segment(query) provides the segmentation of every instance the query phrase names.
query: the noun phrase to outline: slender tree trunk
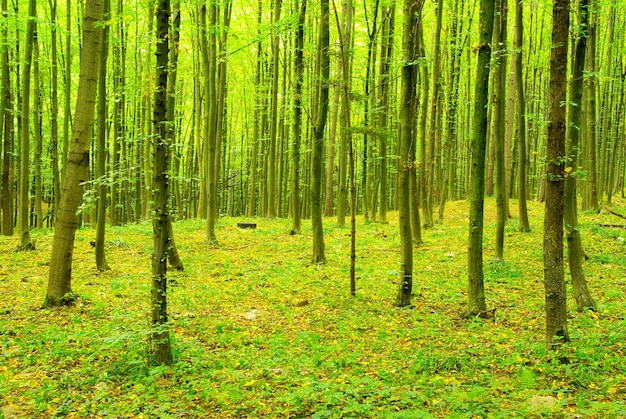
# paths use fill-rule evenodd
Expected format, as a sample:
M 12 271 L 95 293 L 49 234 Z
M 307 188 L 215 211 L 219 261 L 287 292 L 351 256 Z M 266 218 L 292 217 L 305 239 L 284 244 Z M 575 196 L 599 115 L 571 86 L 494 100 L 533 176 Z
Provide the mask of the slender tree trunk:
M 496 0 L 496 9 L 493 35 L 494 57 L 493 62 L 494 68 L 493 73 L 493 114 L 492 135 L 495 151 L 495 160 L 494 164 L 495 174 L 495 183 L 494 181 L 497 209 L 496 236 L 495 247 L 495 260 L 502 261 L 504 252 L 504 230 L 507 216 L 506 205 L 506 192 L 504 156 L 505 113 L 506 91 L 505 85 L 506 73 L 506 27 L 507 21 L 506 16 L 507 6 L 504 0 Z
M 72 51 L 71 47 L 72 31 L 71 29 L 72 25 L 72 6 L 73 0 L 66 0 L 66 18 L 65 55 L 65 61 L 64 65 L 65 69 L 64 92 L 64 110 L 63 133 L 62 158 L 62 164 L 61 181 L 64 181 L 67 165 L 67 161 L 70 143 L 71 127 L 71 114 L 72 68 Z
M 567 70 L 568 60 L 569 0 L 556 0 L 553 5 L 552 44 L 550 59 L 550 87 L 548 125 L 546 197 L 544 224 L 544 275 L 546 322 L 546 344 L 550 347 L 569 340 L 567 324 L 566 295 L 563 260 L 563 195 L 564 191 L 566 122 L 565 111 Z
M 154 248 L 152 257 L 151 318 L 152 329 L 151 342 L 151 351 L 155 361 L 159 365 L 169 365 L 173 363 L 168 325 L 167 300 L 167 261 L 170 244 L 169 232 L 171 231 L 170 214 L 168 206 L 169 194 L 170 143 L 172 124 L 167 119 L 167 109 L 169 50 L 169 21 L 171 9 L 169 0 L 159 0 L 156 19 L 157 29 L 156 58 L 156 86 L 154 94 L 154 128 L 155 132 L 154 141 L 154 212 L 153 217 L 154 239 Z
M 512 63 L 515 73 L 515 85 L 517 104 L 517 124 L 518 176 L 517 175 L 518 194 L 519 232 L 530 232 L 530 225 L 528 217 L 527 204 L 527 171 L 528 167 L 526 150 L 527 150 L 526 134 L 527 130 L 526 119 L 526 102 L 524 88 L 522 68 L 523 28 L 523 2 L 516 1 L 515 31 Z
M 34 199 L 35 221 L 35 225 L 37 229 L 43 228 L 43 212 L 42 203 L 43 199 L 42 190 L 42 150 L 43 146 L 42 139 L 42 132 L 41 85 L 39 62 L 40 58 L 39 49 L 38 33 L 35 29 L 34 37 L 33 54 L 33 81 L 34 85 L 33 98 L 33 110 L 32 115 L 33 121 L 34 143 L 34 188 L 35 194 Z
M 320 11 L 320 18 L 317 59 L 319 71 L 318 94 L 317 104 L 314 119 L 311 179 L 311 213 L 313 233 L 313 263 L 326 263 L 322 219 L 322 200 L 321 193 L 323 172 L 322 166 L 324 143 L 324 132 L 327 120 L 329 91 L 330 60 L 329 53 L 329 0 L 321 0 Z
M 352 0 L 347 0 L 344 4 L 344 29 L 343 31 L 338 17 L 336 8 L 334 8 L 339 38 L 340 58 L 340 65 L 342 72 L 341 90 L 343 95 L 342 119 L 346 128 L 346 139 L 349 150 L 350 203 L 351 227 L 350 270 L 350 292 L 351 296 L 356 296 L 356 275 L 355 271 L 356 255 L 356 189 L 354 171 L 354 151 L 352 139 L 352 135 L 350 131 L 351 123 L 351 106 L 350 97 L 351 77 L 349 58 L 346 53 L 346 49 L 351 45 L 345 39 L 350 39 L 352 16 Z
M 494 0 L 480 0 L 480 21 L 479 25 L 480 37 L 476 75 L 473 129 L 473 136 L 471 144 L 470 214 L 469 219 L 469 239 L 468 272 L 469 277 L 468 294 L 467 316 L 482 315 L 486 310 L 483 269 L 483 235 L 484 213 L 485 171 L 485 157 L 487 138 L 487 114 L 491 45 L 494 17 Z
M 80 74 L 72 141 L 61 197 L 52 247 L 47 293 L 43 307 L 71 304 L 75 298 L 71 288 L 71 270 L 75 233 L 78 223 L 76 212 L 82 199 L 82 184 L 89 179 L 89 149 L 94 120 L 94 112 L 97 87 L 101 41 L 101 27 L 97 24 L 102 21 L 103 3 L 99 0 L 88 0 L 85 5 L 83 24 L 83 35 L 80 65 Z
M 58 96 L 58 74 L 57 39 L 57 25 L 50 25 L 51 35 L 51 85 L 50 89 L 51 93 L 51 107 L 50 111 L 52 116 L 50 119 L 50 151 L 53 179 L 52 202 L 51 200 L 52 211 L 48 210 L 48 214 L 50 218 L 49 224 L 53 225 L 56 211 L 60 198 L 60 178 L 58 148 L 58 120 L 57 115 L 59 115 Z M 57 21 L 57 0 L 50 0 L 51 19 L 52 23 Z
M 596 18 L 597 13 L 590 11 L 591 15 L 587 34 L 588 38 L 585 57 L 585 71 L 587 75 L 584 82 L 584 102 L 583 107 L 585 115 L 583 133 L 584 131 L 586 141 L 583 147 L 586 151 L 586 165 L 588 172 L 586 188 L 586 192 L 583 196 L 583 209 L 597 211 L 599 207 L 597 187 L 598 170 L 597 169 L 597 111 L 596 107 L 597 81 L 596 44 L 597 34 Z
M 381 55 L 379 80 L 378 87 L 379 87 L 377 109 L 377 120 L 379 163 L 378 168 L 378 183 L 380 202 L 378 220 L 383 223 L 387 223 L 388 195 L 388 165 L 387 148 L 388 142 L 391 137 L 388 126 L 389 113 L 390 79 L 391 63 L 393 55 L 393 39 L 395 20 L 395 2 L 392 2 L 389 6 L 384 9 L 383 29 L 381 39 Z M 377 202 L 373 201 L 372 214 L 374 217 Z
M 395 301 L 395 306 L 405 307 L 410 305 L 413 282 L 413 239 L 411 231 L 410 206 L 410 177 L 413 176 L 414 162 L 411 158 L 411 146 L 414 141 L 414 132 L 416 124 L 416 90 L 419 67 L 418 62 L 418 26 L 424 1 L 405 0 L 403 4 L 404 17 L 402 45 L 403 55 L 403 61 L 401 69 L 402 83 L 400 101 L 400 159 L 402 163 L 399 175 L 398 201 L 399 217 L 399 230 L 401 241 L 401 254 L 398 292 Z
M 104 271 L 110 269 L 106 261 L 105 248 L 106 205 L 107 195 L 107 183 L 105 180 L 107 151 L 106 153 L 107 121 L 107 63 L 109 47 L 109 24 L 104 24 L 102 31 L 102 45 L 100 51 L 100 56 L 98 84 L 97 121 L 96 146 L 96 168 L 95 179 L 98 195 L 96 205 L 97 216 L 96 225 L 95 255 L 96 261 L 96 266 L 99 271 Z M 104 0 L 103 17 L 107 23 L 110 18 L 110 0 Z
M 271 104 L 270 131 L 269 144 L 267 187 L 268 189 L 267 218 L 271 219 L 276 217 L 276 156 L 278 109 L 279 64 L 280 46 L 280 39 L 277 26 L 280 18 L 282 0 L 274 0 L 273 16 L 275 29 L 272 40 L 272 65 Z
M 291 198 L 292 234 L 299 234 L 301 229 L 300 187 L 300 151 L 302 119 L 302 89 L 304 78 L 304 65 L 303 60 L 304 38 L 304 28 L 306 17 L 307 0 L 301 0 L 299 7 L 299 14 L 296 32 L 294 58 L 294 106 L 293 139 L 291 151 L 291 157 L 292 159 L 290 179 L 291 183 Z
M 431 107 L 428 141 L 426 148 L 426 163 L 424 168 L 425 188 L 425 197 L 423 209 L 424 219 L 424 225 L 431 227 L 434 223 L 433 209 L 435 198 L 436 184 L 435 169 L 437 150 L 441 142 L 441 137 L 440 128 L 442 116 L 442 102 L 443 98 L 442 91 L 443 78 L 441 68 L 441 38 L 443 7 L 443 0 L 437 0 L 437 12 L 433 56 L 433 91 Z
M 567 160 L 565 171 L 564 190 L 564 222 L 568 248 L 568 259 L 578 312 L 586 308 L 596 309 L 596 303 L 589 292 L 582 265 L 584 255 L 577 217 L 577 175 L 579 142 L 581 121 L 581 109 L 586 41 L 586 30 L 589 20 L 588 12 L 589 5 L 588 0 L 581 0 L 579 4 L 580 27 L 582 31 L 575 41 L 569 106 L 569 122 L 567 132 L 566 154 Z
M 29 188 L 30 164 L 30 102 L 31 68 L 33 59 L 34 37 L 36 29 L 36 0 L 29 0 L 29 19 L 27 25 L 25 43 L 24 58 L 22 66 L 22 99 L 21 112 L 20 143 L 20 154 L 19 159 L 20 163 L 18 197 L 18 227 L 20 238 L 20 243 L 17 249 L 25 251 L 34 250 L 34 245 L 31 240 L 30 235 L 30 220 L 29 213 L 30 209 Z
M 14 146 L 13 105 L 13 101 L 11 87 L 11 76 L 9 58 L 9 48 L 2 48 L 1 60 L 2 72 L 2 96 L 0 99 L 2 102 L 2 129 L 3 153 L 2 158 L 2 200 L 1 204 L 2 214 L 2 235 L 13 235 L 14 218 L 11 209 L 11 203 L 14 199 L 13 176 L 12 178 L 13 155 L 12 151 Z M 8 0 L 2 0 L 2 17 L 6 22 L 8 18 Z M 2 25 L 2 39 L 8 40 L 8 24 Z

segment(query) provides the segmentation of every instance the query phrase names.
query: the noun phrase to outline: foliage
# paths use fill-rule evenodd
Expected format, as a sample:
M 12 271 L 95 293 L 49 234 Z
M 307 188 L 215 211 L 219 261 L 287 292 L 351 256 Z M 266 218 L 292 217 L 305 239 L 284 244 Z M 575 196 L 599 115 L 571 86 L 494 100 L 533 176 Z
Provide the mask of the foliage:
M 113 270 L 97 272 L 90 243 L 95 230 L 81 229 L 76 238 L 73 288 L 81 297 L 75 306 L 42 311 L 38 306 L 45 291 L 51 240 L 50 231 L 34 232 L 37 250 L 29 254 L 14 252 L 16 238 L 0 237 L 0 408 L 7 414 L 33 418 L 133 417 L 302 418 L 556 417 L 617 417 L 626 415 L 626 381 L 623 346 L 626 290 L 623 230 L 599 226 L 616 220 L 609 214 L 581 214 L 580 226 L 589 258 L 585 268 L 600 311 L 575 313 L 573 298 L 569 298 L 571 341 L 555 353 L 545 350 L 541 259 L 541 205 L 529 202 L 533 233 L 517 233 L 513 225 L 506 230 L 509 248 L 507 262 L 485 265 L 488 307 L 496 309 L 495 320 L 460 319 L 465 305 L 467 202 L 451 202 L 444 225 L 438 224 L 424 232 L 425 245 L 415 249 L 415 283 L 412 309 L 394 309 L 399 251 L 396 213 L 389 213 L 390 224 L 358 222 L 357 251 L 357 298 L 349 297 L 349 229 L 326 228 L 328 265 L 309 265 L 311 226 L 304 226 L 302 235 L 289 235 L 290 221 L 257 219 L 257 230 L 239 230 L 233 218 L 222 218 L 217 227 L 221 246 L 206 248 L 203 221 L 180 221 L 175 224 L 177 243 L 187 270 L 171 275 L 170 304 L 175 366 L 148 368 L 151 223 L 109 228 L 107 254 Z M 492 259 L 496 201 L 486 201 L 485 261 Z

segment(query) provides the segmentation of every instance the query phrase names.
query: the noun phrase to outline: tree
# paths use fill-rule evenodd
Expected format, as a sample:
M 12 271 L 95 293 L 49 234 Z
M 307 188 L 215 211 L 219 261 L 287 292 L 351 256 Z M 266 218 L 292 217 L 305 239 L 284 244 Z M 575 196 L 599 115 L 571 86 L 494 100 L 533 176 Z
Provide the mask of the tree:
M 152 328 L 151 341 L 151 350 L 157 365 L 169 365 L 173 363 L 168 325 L 167 300 L 167 261 L 170 242 L 170 228 L 169 193 L 170 145 L 172 124 L 167 118 L 168 75 L 169 57 L 169 21 L 171 9 L 169 0 L 159 0 L 156 15 L 157 32 L 156 55 L 157 59 L 156 68 L 156 85 L 154 95 L 154 178 L 153 183 L 154 211 L 153 215 L 154 247 L 152 258 L 151 317 Z
M 102 45 L 100 51 L 100 56 L 98 88 L 97 119 L 98 122 L 96 136 L 96 171 L 95 175 L 97 191 L 96 211 L 97 215 L 96 222 L 96 231 L 95 250 L 96 266 L 99 271 L 104 271 L 109 269 L 104 248 L 105 242 L 106 211 L 107 193 L 107 183 L 105 182 L 106 160 L 107 155 L 106 150 L 107 112 L 107 63 L 109 47 L 109 25 L 105 24 L 102 29 Z M 103 17 L 108 21 L 110 17 L 110 0 L 104 0 Z
M 2 144 L 3 148 L 2 157 L 2 167 L 1 192 L 2 200 L 1 204 L 2 216 L 2 220 L 1 231 L 3 235 L 13 235 L 13 216 L 12 205 L 14 192 L 12 186 L 13 182 L 12 175 L 14 138 L 13 121 L 13 96 L 11 90 L 11 76 L 9 59 L 8 36 L 8 23 L 2 26 L 2 38 L 6 45 L 2 48 L 1 61 L 1 71 L 2 97 L 0 97 L 2 113 L 0 116 L 2 119 Z M 8 20 L 8 0 L 2 0 L 2 18 L 6 23 Z
M 485 188 L 485 157 L 487 133 L 487 111 L 491 49 L 494 15 L 494 0 L 480 0 L 480 21 L 479 25 L 480 37 L 476 75 L 475 92 L 475 108 L 473 122 L 473 136 L 471 144 L 471 164 L 470 197 L 468 276 L 469 274 L 467 316 L 480 315 L 486 312 L 486 306 L 484 290 L 483 261 L 484 192 Z
M 31 78 L 31 69 L 33 58 L 34 36 L 36 28 L 36 0 L 29 0 L 29 16 L 26 33 L 24 57 L 22 69 L 22 95 L 21 116 L 20 139 L 20 156 L 19 160 L 20 164 L 18 194 L 18 227 L 20 238 L 20 243 L 17 250 L 34 250 L 34 245 L 31 240 L 30 235 L 30 219 L 29 215 L 30 205 L 29 199 L 30 153 L 30 100 Z
M 304 28 L 306 13 L 307 0 L 302 0 L 299 8 L 298 23 L 296 29 L 296 34 L 294 56 L 294 104 L 293 141 L 291 151 L 291 155 L 292 161 L 290 177 L 291 187 L 291 198 L 292 234 L 299 234 L 301 227 L 300 202 L 300 142 L 302 127 L 302 92 L 304 73 L 303 51 L 304 47 Z
M 504 245 L 504 230 L 508 211 L 506 209 L 506 192 L 504 154 L 505 103 L 506 47 L 506 6 L 504 0 L 496 0 L 495 9 L 495 19 L 493 33 L 493 83 L 493 107 L 492 140 L 495 150 L 495 160 L 494 164 L 495 174 L 495 190 L 497 211 L 495 257 L 495 261 L 503 261 Z
M 550 57 L 550 79 L 549 114 L 546 161 L 547 170 L 543 244 L 544 250 L 544 275 L 546 326 L 546 344 L 550 347 L 570 340 L 567 327 L 566 292 L 564 277 L 563 254 L 563 202 L 565 163 L 566 159 L 565 150 L 566 121 L 565 114 L 567 69 L 568 65 L 569 0 L 555 0 L 552 11 L 552 45 Z
M 572 279 L 575 299 L 578 311 L 582 311 L 586 307 L 596 310 L 596 303 L 589 292 L 582 265 L 584 255 L 580 231 L 578 227 L 577 204 L 577 178 L 578 156 L 581 120 L 581 110 L 586 42 L 587 38 L 586 33 L 589 20 L 589 0 L 581 0 L 578 7 L 580 19 L 578 33 L 575 44 L 572 68 L 572 75 L 570 93 L 570 99 L 568 103 L 569 122 L 567 132 L 566 155 L 567 159 L 566 164 L 564 186 L 564 219 L 568 250 L 568 257 L 570 272 Z
M 527 204 L 527 155 L 526 151 L 527 147 L 526 136 L 527 127 L 526 122 L 526 103 L 524 91 L 524 85 L 522 69 L 523 17 L 523 5 L 522 1 L 516 1 L 514 42 L 512 64 L 515 75 L 515 89 L 517 110 L 516 114 L 517 120 L 518 174 L 518 198 L 519 232 L 530 232 L 530 225 L 528 217 Z
M 97 23 L 102 21 L 103 5 L 102 0 L 88 0 L 85 4 L 79 83 L 71 145 L 69 152 L 53 240 L 47 292 L 43 307 L 66 305 L 73 303 L 75 297 L 71 288 L 71 277 L 73 248 L 78 219 L 76 213 L 82 199 L 82 186 L 89 178 L 89 150 L 94 120 L 94 113 L 99 66 L 99 57 L 101 45 L 101 30 Z
M 322 0 L 320 7 L 320 20 L 317 49 L 317 66 L 319 70 L 318 93 L 314 116 L 311 178 L 311 214 L 313 234 L 313 250 L 312 263 L 326 263 L 322 219 L 322 199 L 321 195 L 322 185 L 322 165 L 324 142 L 324 132 L 327 120 L 329 93 L 330 60 L 329 53 L 329 0 Z
M 419 67 L 417 42 L 418 36 L 418 26 L 424 1 L 415 2 L 411 0 L 405 0 L 403 6 L 404 15 L 402 44 L 403 58 L 401 73 L 402 78 L 400 128 L 400 156 L 402 164 L 400 174 L 398 195 L 399 219 L 399 231 L 401 239 L 401 263 L 399 278 L 399 287 L 395 302 L 395 306 L 402 307 L 409 306 L 411 302 L 411 296 L 413 281 L 413 239 L 411 231 L 410 206 L 411 195 L 410 190 L 410 177 L 413 176 L 414 164 L 410 151 L 413 141 L 416 122 L 416 90 Z

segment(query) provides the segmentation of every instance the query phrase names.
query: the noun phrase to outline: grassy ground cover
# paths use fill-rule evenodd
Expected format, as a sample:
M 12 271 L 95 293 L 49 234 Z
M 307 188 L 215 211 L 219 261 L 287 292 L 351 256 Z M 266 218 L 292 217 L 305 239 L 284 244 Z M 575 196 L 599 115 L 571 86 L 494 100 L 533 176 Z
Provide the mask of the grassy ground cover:
M 107 230 L 107 259 L 113 270 L 97 273 L 90 241 L 96 236 L 92 229 L 78 231 L 72 287 L 81 297 L 76 307 L 48 310 L 38 309 L 44 298 L 52 233 L 35 231 L 36 252 L 15 253 L 17 238 L 0 237 L 0 407 L 5 418 L 271 418 L 588 417 L 626 417 L 626 282 L 625 229 L 600 226 L 624 221 L 610 214 L 581 214 L 581 228 L 589 259 L 584 266 L 600 311 L 576 313 L 573 299 L 569 298 L 571 342 L 555 354 L 543 349 L 542 205 L 530 203 L 533 233 L 520 234 L 515 218 L 507 224 L 505 263 L 492 263 L 495 216 L 493 200 L 486 207 L 485 267 L 488 307 L 496 309 L 496 320 L 460 319 L 465 302 L 467 243 L 467 202 L 449 203 L 444 223 L 424 232 L 425 245 L 415 249 L 414 308 L 401 310 L 392 306 L 396 291 L 399 240 L 394 212 L 388 224 L 358 222 L 357 298 L 349 297 L 349 230 L 335 228 L 333 219 L 325 219 L 328 265 L 310 265 L 311 231 L 305 227 L 303 235 L 289 236 L 290 221 L 257 219 L 257 230 L 238 230 L 237 219 L 221 218 L 217 231 L 220 247 L 206 247 L 202 220 L 176 222 L 176 239 L 187 270 L 171 274 L 170 308 L 176 364 L 170 368 L 148 366 L 147 347 L 152 226 L 145 223 Z M 626 214 L 626 202 L 612 208 Z

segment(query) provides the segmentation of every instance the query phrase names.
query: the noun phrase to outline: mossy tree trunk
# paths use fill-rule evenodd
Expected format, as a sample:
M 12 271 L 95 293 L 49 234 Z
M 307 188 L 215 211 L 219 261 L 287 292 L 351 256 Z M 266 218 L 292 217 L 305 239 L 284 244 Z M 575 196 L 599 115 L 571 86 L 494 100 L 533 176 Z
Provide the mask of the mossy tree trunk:
M 72 304 L 74 297 L 71 287 L 71 279 L 72 261 L 75 233 L 78 223 L 76 212 L 82 200 L 82 184 L 89 180 L 89 150 L 93 128 L 101 43 L 101 28 L 97 24 L 102 21 L 103 5 L 102 0 L 88 0 L 85 5 L 83 24 L 83 34 L 79 83 L 71 146 L 69 152 L 53 240 L 47 292 L 43 307 Z
M 31 80 L 31 70 L 33 59 L 33 52 L 35 40 L 36 22 L 36 0 L 29 0 L 29 17 L 26 32 L 24 55 L 21 78 L 22 84 L 21 98 L 22 96 L 21 113 L 19 167 L 18 200 L 18 206 L 17 223 L 20 239 L 18 250 L 26 251 L 35 250 L 30 235 L 30 218 L 29 213 L 30 209 L 29 188 L 30 166 L 30 102 Z
M 315 109 L 313 133 L 311 180 L 311 214 L 313 234 L 313 250 L 312 263 L 326 263 L 322 218 L 322 200 L 321 196 L 323 169 L 324 132 L 327 120 L 329 92 L 330 61 L 329 50 L 329 0 L 322 0 L 320 7 L 320 19 L 317 50 L 317 66 L 319 70 L 319 76 L 317 102 Z
M 154 95 L 154 176 L 153 187 L 154 211 L 153 215 L 154 247 L 152 258 L 151 317 L 152 328 L 151 341 L 151 349 L 155 362 L 160 365 L 173 363 L 168 325 L 167 298 L 167 262 L 170 240 L 169 184 L 170 144 L 172 124 L 167 119 L 167 99 L 169 55 L 169 21 L 171 9 L 169 0 L 159 0 L 156 15 L 156 34 L 157 38 L 156 49 L 156 85 Z
M 513 49 L 512 64 L 515 75 L 515 83 L 517 130 L 517 141 L 518 159 L 517 166 L 518 174 L 517 178 L 518 192 L 518 205 L 519 227 L 519 232 L 531 232 L 527 208 L 527 175 L 528 171 L 526 134 L 527 130 L 526 117 L 526 105 L 522 67 L 523 19 L 523 2 L 516 0 L 514 42 Z
M 13 202 L 14 192 L 12 175 L 14 139 L 13 110 L 13 97 L 11 89 L 11 76 L 9 58 L 9 48 L 2 48 L 1 61 L 1 69 L 2 97 L 0 98 L 2 111 L 2 144 L 3 148 L 2 157 L 2 200 L 1 204 L 2 216 L 2 220 L 1 231 L 3 235 L 13 235 L 14 225 L 13 213 L 11 209 L 11 202 Z M 8 0 L 2 0 L 2 18 L 8 22 Z M 2 38 L 8 42 L 8 24 L 2 25 Z
M 493 107 L 492 140 L 494 144 L 495 154 L 494 170 L 495 174 L 494 183 L 497 210 L 495 252 L 495 261 L 504 261 L 504 230 L 508 211 L 506 207 L 505 156 L 504 144 L 505 138 L 505 117 L 506 89 L 505 85 L 506 73 L 506 27 L 507 21 L 506 16 L 507 6 L 504 0 L 496 0 L 495 9 L 495 16 L 492 45 L 494 49 L 492 62 L 493 66 Z
M 302 90 L 304 79 L 304 63 L 303 59 L 304 39 L 304 28 L 306 17 L 307 0 L 301 0 L 299 8 L 298 24 L 296 28 L 294 59 L 294 103 L 293 126 L 293 140 L 291 150 L 291 171 L 290 176 L 291 188 L 291 203 L 290 208 L 292 219 L 292 234 L 299 234 L 301 229 L 300 198 L 300 149 L 302 125 Z
M 96 266 L 99 271 L 104 271 L 109 269 L 106 259 L 105 248 L 106 205 L 107 199 L 107 182 L 105 182 L 107 151 L 106 143 L 107 135 L 107 66 L 109 46 L 109 24 L 104 24 L 102 31 L 102 45 L 100 51 L 100 55 L 98 87 L 97 118 L 97 124 L 96 141 L 97 147 L 95 151 L 96 159 L 96 171 L 95 175 L 97 191 L 96 213 L 97 211 L 95 250 Z M 108 22 L 110 18 L 110 0 L 104 0 L 103 18 Z
M 567 325 L 566 294 L 564 277 L 563 254 L 563 203 L 565 164 L 566 159 L 565 150 L 566 125 L 565 110 L 568 58 L 569 22 L 569 0 L 555 0 L 553 7 L 552 44 L 550 59 L 550 78 L 549 115 L 547 143 L 547 172 L 545 196 L 544 237 L 543 241 L 544 253 L 544 276 L 546 323 L 546 344 L 551 347 L 569 340 Z
M 596 304 L 588 289 L 582 265 L 584 258 L 581 235 L 578 227 L 577 210 L 577 178 L 578 156 L 581 120 L 581 107 L 584 71 L 584 65 L 586 45 L 586 32 L 589 20 L 588 12 L 589 4 L 588 0 L 581 0 L 578 7 L 580 19 L 579 26 L 581 31 L 575 41 L 571 85 L 570 83 L 569 122 L 567 132 L 566 154 L 567 160 L 565 170 L 566 174 L 564 186 L 564 223 L 568 248 L 568 260 L 577 308 L 579 312 L 586 308 L 596 309 Z
M 468 273 L 469 278 L 468 287 L 468 303 L 466 312 L 467 316 L 479 315 L 486 311 L 486 306 L 484 289 L 483 256 L 484 195 L 485 191 L 485 160 L 487 137 L 487 115 L 491 45 L 494 17 L 494 0 L 480 0 L 480 21 L 479 25 L 480 37 L 476 75 L 475 80 L 475 107 L 473 123 L 473 137 L 471 143 L 471 172 L 469 197 L 470 201 L 469 232 Z
M 418 38 L 419 22 L 424 1 L 405 0 L 403 4 L 404 16 L 402 46 L 403 54 L 401 72 L 402 80 L 400 102 L 400 156 L 401 164 L 399 176 L 398 191 L 399 231 L 401 239 L 401 254 L 398 292 L 395 301 L 395 306 L 405 307 L 410 305 L 413 282 L 413 239 L 411 231 L 410 206 L 410 177 L 414 175 L 414 161 L 411 155 L 411 147 L 414 142 L 414 138 L 416 123 L 416 88 L 419 69 L 418 52 Z

